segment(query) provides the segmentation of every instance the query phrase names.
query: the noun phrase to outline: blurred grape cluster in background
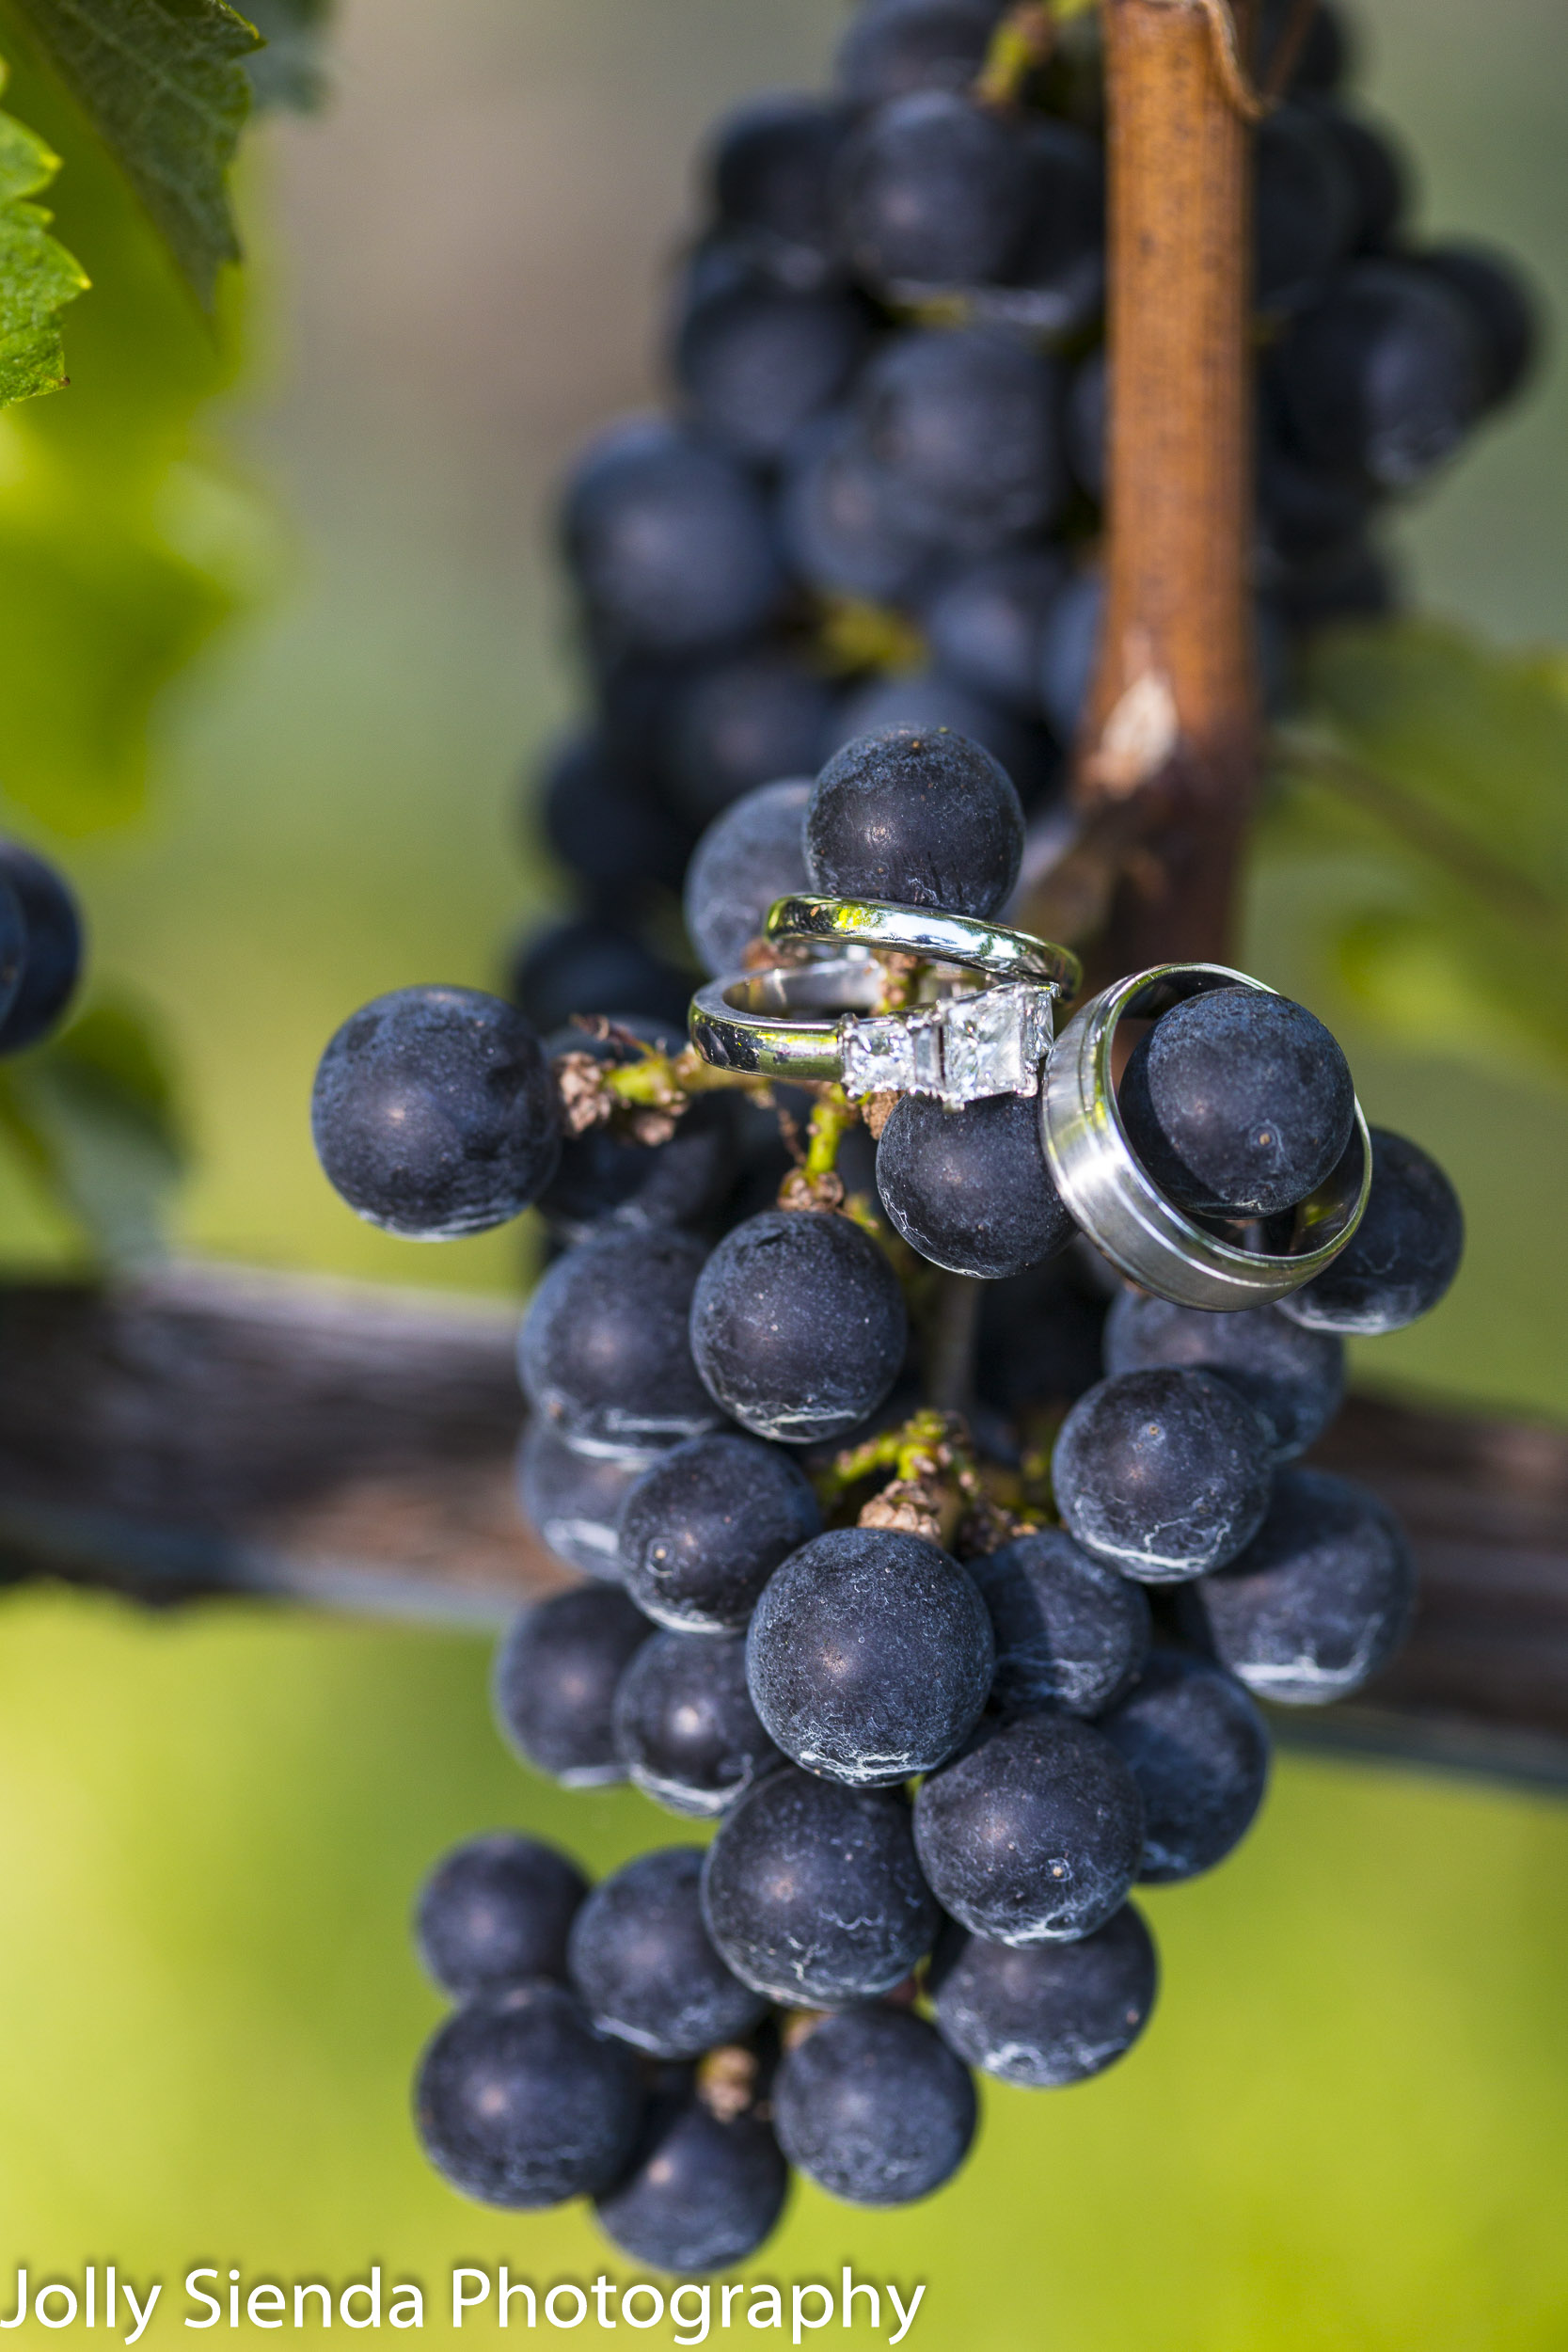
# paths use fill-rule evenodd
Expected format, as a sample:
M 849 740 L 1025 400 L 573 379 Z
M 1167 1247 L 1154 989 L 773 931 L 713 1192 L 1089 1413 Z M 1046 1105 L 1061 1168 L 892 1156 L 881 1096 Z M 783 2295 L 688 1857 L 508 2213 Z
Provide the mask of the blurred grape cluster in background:
M 591 427 L 651 396 L 662 281 L 690 211 L 688 159 L 717 111 L 757 87 L 818 86 L 842 16 L 834 0 L 346 0 L 324 112 L 261 133 L 241 170 L 251 282 L 208 338 L 115 183 L 0 29 L 10 106 L 66 158 L 51 198 L 60 235 L 102 286 L 72 315 L 70 392 L 0 417 L 0 818 L 68 865 L 87 901 L 100 971 L 148 1008 L 176 1069 L 197 1154 L 177 1227 L 182 1247 L 268 1263 L 514 1291 L 526 1277 L 513 1232 L 420 1254 L 351 1218 L 316 1169 L 305 1111 L 316 1054 L 347 1008 L 417 977 L 497 985 L 509 938 L 561 890 L 518 806 L 518 771 L 578 700 L 547 520 L 552 481 Z M 482 1643 L 228 1610 L 150 1623 L 108 1601 L 22 1595 L 0 1615 L 0 1982 L 12 2026 L 0 2065 L 0 2260 L 59 2277 L 103 2259 L 169 2281 L 152 2341 L 180 2324 L 175 2282 L 192 2262 L 343 2280 L 377 2259 L 436 2289 L 454 2261 L 505 2261 L 536 2280 L 595 2274 L 603 2255 L 583 2221 L 466 2209 L 424 2171 L 403 2112 L 409 2058 L 436 2012 L 401 1932 L 407 1891 L 444 1845 L 502 1822 L 561 1837 L 598 1872 L 646 1841 L 644 1801 L 620 1790 L 568 1799 L 508 1763 L 484 1725 Z M 1557 1799 L 1286 1757 L 1264 1825 L 1223 1876 L 1149 1898 L 1170 1980 L 1138 2067 L 1042 2103 L 990 2087 L 980 2158 L 937 2211 L 868 2217 L 801 2195 L 778 2242 L 776 2276 L 925 2279 L 917 2341 L 937 2347 L 1541 2347 L 1560 2341 L 1568 2266 L 1555 2205 L 1568 2138 L 1568 2034 L 1558 1983 L 1568 1913 L 1568 1819 Z M 1455 989 L 1408 872 L 1289 795 L 1264 829 L 1244 963 L 1315 1006 L 1345 1041 L 1370 1114 L 1430 1144 L 1465 1196 L 1471 1253 L 1442 1313 L 1378 1351 L 1378 1378 L 1560 1415 L 1568 1406 L 1568 1235 L 1560 1208 L 1568 1073 L 1547 1021 L 1507 1030 Z M 1360 0 L 1361 90 L 1414 151 L 1422 228 L 1486 236 L 1524 260 L 1558 320 L 1568 317 L 1568 231 L 1560 199 L 1568 37 L 1551 0 Z M 1533 392 L 1399 532 L 1414 602 L 1487 642 L 1568 652 L 1568 373 L 1551 358 Z M 15 1159 L 0 1158 L 0 1245 L 12 1267 L 69 1264 L 77 1244 Z M 1549 771 L 1563 671 L 1522 675 Z M 1561 819 L 1514 778 L 1522 841 Z M 1435 639 L 1408 657 L 1452 679 L 1467 657 Z

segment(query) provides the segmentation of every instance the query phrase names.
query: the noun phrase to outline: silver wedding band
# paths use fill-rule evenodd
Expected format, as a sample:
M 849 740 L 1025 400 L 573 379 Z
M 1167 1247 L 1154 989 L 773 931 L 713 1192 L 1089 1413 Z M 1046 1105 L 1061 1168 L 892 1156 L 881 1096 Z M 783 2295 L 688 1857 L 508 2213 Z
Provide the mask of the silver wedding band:
M 1241 987 L 1261 994 L 1278 993 L 1244 974 L 1217 964 L 1168 964 L 1132 976 L 1092 999 L 1069 1022 L 1050 1058 L 1040 1089 L 1042 1139 L 1056 1184 L 1070 1214 L 1103 1254 L 1135 1283 L 1172 1303 L 1223 1313 L 1278 1301 L 1323 1271 L 1354 1233 L 1365 1209 L 1372 1174 L 1370 1136 L 1357 1102 L 1353 1136 L 1338 1165 L 1314 1193 L 1293 1210 L 1293 1232 L 1285 1250 L 1252 1251 L 1226 1239 L 1173 1206 L 1134 1155 L 1122 1123 L 1113 1081 L 1112 1047 L 1121 1018 L 1154 1018 L 1187 998 L 1221 988 Z

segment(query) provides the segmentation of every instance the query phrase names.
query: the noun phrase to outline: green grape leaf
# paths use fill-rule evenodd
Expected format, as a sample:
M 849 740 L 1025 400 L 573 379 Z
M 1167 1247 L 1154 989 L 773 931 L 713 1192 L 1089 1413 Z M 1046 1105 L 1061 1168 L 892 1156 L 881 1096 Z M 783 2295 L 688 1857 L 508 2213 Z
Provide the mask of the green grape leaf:
M 1408 620 L 1329 633 L 1308 654 L 1301 715 L 1280 733 L 1278 789 L 1257 838 L 1259 882 L 1310 938 L 1324 981 L 1353 1014 L 1403 1045 L 1560 1086 L 1568 1082 L 1568 661 L 1554 654 L 1499 654 L 1443 624 Z
M 60 388 L 65 381 L 63 347 L 57 317 L 62 308 L 87 289 L 88 278 L 73 256 L 47 231 L 52 214 L 27 200 L 47 186 L 59 167 L 58 159 L 36 134 L 10 116 L 0 113 L 0 406 Z M 8 70 L 0 59 L 0 88 L 4 87 Z
M 77 1227 L 93 1260 L 110 1269 L 135 1268 L 166 1255 L 166 1218 L 171 1197 L 188 1164 L 189 1153 L 165 1055 L 148 1016 L 122 999 L 101 997 L 53 1040 L 0 1066 L 0 1124 L 41 1184 Z
M 328 87 L 323 56 L 331 0 L 246 0 L 245 13 L 266 45 L 244 60 L 257 108 L 277 105 L 309 114 L 324 104 Z
M 120 166 L 198 300 L 210 310 L 220 266 L 240 257 L 225 179 L 252 96 L 243 60 L 261 44 L 248 22 L 222 0 L 12 0 L 47 56 Z

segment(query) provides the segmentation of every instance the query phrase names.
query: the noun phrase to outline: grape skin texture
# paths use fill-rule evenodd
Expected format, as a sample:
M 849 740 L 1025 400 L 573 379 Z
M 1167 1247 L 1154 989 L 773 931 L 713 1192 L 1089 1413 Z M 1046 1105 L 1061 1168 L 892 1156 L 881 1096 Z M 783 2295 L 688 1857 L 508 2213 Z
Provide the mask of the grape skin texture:
M 679 1445 L 646 1471 L 627 1499 L 620 1531 L 620 1564 L 627 1593 L 649 1616 L 678 1632 L 720 1634 L 743 1630 L 768 1579 L 783 1560 L 818 1533 L 822 1516 L 810 1482 L 791 1458 L 752 1438 L 721 1432 Z
M 947 579 L 927 604 L 924 617 L 928 641 L 939 662 L 960 683 L 1001 703 L 1022 717 L 1037 720 L 1042 714 L 1039 691 L 1040 635 L 1044 614 L 1069 577 L 1066 559 L 1057 548 L 1030 547 L 978 560 Z
M 557 1557 L 586 1574 L 610 1581 L 620 1580 L 618 1519 L 626 1496 L 647 1466 L 646 1456 L 634 1454 L 625 1458 L 578 1453 L 545 1422 L 531 1419 L 526 1426 L 517 1459 L 518 1498 L 524 1516 Z
M 1012 126 L 948 92 L 926 89 L 892 101 L 867 117 L 847 142 L 835 168 L 833 189 L 839 250 L 857 275 L 879 291 L 909 284 L 968 285 L 1004 278 L 1027 227 L 1032 192 L 1026 147 Z
M 808 808 L 804 835 L 807 867 L 815 888 L 836 897 L 861 897 L 984 918 L 997 914 L 1014 889 L 1022 857 L 1023 817 L 1016 789 L 1001 766 L 980 745 L 960 737 L 893 727 L 852 741 L 835 754 L 817 777 Z
M 858 738 L 894 727 L 928 737 L 940 734 L 966 738 L 990 754 L 1012 780 L 1023 805 L 1033 807 L 1060 778 L 1060 758 L 1045 729 L 1021 722 L 1011 711 L 961 684 L 939 667 L 877 677 L 850 695 L 837 713 L 827 748 L 829 755 Z
M 1372 1182 L 1360 1227 L 1326 1270 L 1283 1302 L 1281 1311 L 1293 1322 L 1316 1332 L 1341 1332 L 1371 1336 L 1403 1327 L 1438 1305 L 1457 1274 L 1465 1245 L 1464 1214 L 1456 1193 L 1439 1166 L 1416 1145 L 1386 1129 L 1372 1128 Z
M 596 2036 L 573 1995 L 556 1985 L 538 1981 L 476 1999 L 442 2025 L 426 2049 L 416 2083 L 416 2117 L 425 2153 L 451 2185 L 478 2201 L 515 2210 L 535 2209 L 609 2187 L 631 2154 L 643 2107 L 635 2061 L 628 2047 Z
M 926 2021 L 904 2010 L 866 2006 L 823 2021 L 784 2054 L 775 2080 L 773 2098 L 778 2137 L 787 2157 L 828 2193 L 851 2203 L 879 2207 L 907 2203 L 930 2194 L 954 2175 L 971 2148 L 977 2115 L 970 2074 Z
M 1224 1314 L 1181 1307 L 1129 1288 L 1114 1302 L 1104 1333 L 1104 1362 L 1109 1375 L 1166 1365 L 1211 1372 L 1227 1382 L 1260 1414 L 1273 1434 L 1276 1460 L 1287 1461 L 1304 1453 L 1333 1421 L 1343 1400 L 1345 1375 L 1343 1345 L 1329 1333 L 1306 1330 L 1271 1305 Z
M 795 774 L 815 773 L 833 735 L 836 702 L 832 686 L 792 656 L 769 648 L 718 663 L 698 677 L 676 709 L 670 759 L 672 793 L 693 824 L 705 825 L 744 794 Z
M 849 1788 L 785 1766 L 747 1793 L 721 1822 L 703 1872 L 703 1907 L 709 1933 L 728 1966 L 746 1983 L 784 2005 L 835 2007 L 885 1993 L 900 1982 L 932 1946 L 941 1915 L 916 1862 L 910 1810 L 901 1792 Z
M 589 1450 L 661 1447 L 700 1434 L 720 1419 L 692 1362 L 688 1326 L 692 1298 L 708 1252 L 703 1241 L 673 1230 L 610 1227 L 564 1255 L 549 1269 L 532 1296 L 519 1336 L 519 1370 L 523 1390 L 535 1409 L 570 1440 Z
M 759 1717 L 777 1745 L 803 1768 L 858 1787 L 891 1786 L 933 1769 L 952 1754 L 977 1722 L 990 1686 L 994 1651 L 990 1621 L 972 1576 L 944 1551 L 919 1537 L 881 1529 L 832 1530 L 798 1550 L 774 1572 L 752 1615 L 747 1637 L 747 1680 Z
M 1231 985 L 1188 999 L 1165 1013 L 1135 1046 L 1120 1084 L 1117 1104 L 1130 1143 L 1156 1183 L 1178 1206 L 1196 1214 L 1271 1216 L 1303 1201 L 1332 1171 L 1351 1141 L 1354 1117 L 1354 1089 L 1343 1054 L 1328 1030 L 1306 1009 L 1284 998 Z
M 1093 2077 L 1123 2056 L 1146 2026 L 1155 2000 L 1159 1969 L 1154 1943 L 1138 1911 L 1125 1902 L 1101 1928 L 1073 1942 L 1012 1948 L 971 1934 L 956 1922 L 948 1921 L 932 1961 L 929 1981 L 937 2028 L 960 2058 L 998 2078 L 1032 2089 L 1057 2088 Z
M 1132 1692 L 1102 1718 L 1099 1727 L 1126 1759 L 1145 1801 L 1146 1840 L 1139 1882 L 1158 1884 L 1184 1880 L 1212 1868 L 1231 1851 L 1250 1826 L 1263 1799 L 1270 1760 L 1269 1733 L 1253 1701 L 1239 1682 L 1206 1661 L 1164 1648 L 1153 1653 Z
M 1208 1572 L 1238 1554 L 1261 1526 L 1271 1489 L 1273 1449 L 1270 1430 L 1253 1407 L 1222 1380 L 1208 1372 L 1160 1368 L 1112 1376 L 1079 1399 L 1061 1428 L 1052 1462 L 1057 1505 L 1069 1533 L 1085 1549 L 1147 1583 L 1177 1582 Z
M 634 2259 L 684 2277 L 730 2266 L 756 2249 L 769 2235 L 781 2214 L 788 2187 L 788 2169 L 768 2123 L 750 2112 L 722 2122 L 707 2110 L 699 2097 L 688 2094 L 655 2099 L 633 2164 L 612 2188 L 595 2200 L 595 2217 L 614 2243 Z
M 810 283 L 819 273 L 809 265 L 825 262 L 831 236 L 828 193 L 831 171 L 847 124 L 841 110 L 812 96 L 767 95 L 745 103 L 722 119 L 712 134 L 707 171 L 716 215 L 727 228 L 748 233 L 787 261 L 804 265 L 800 274 Z
M 690 1350 L 709 1395 L 744 1427 L 761 1437 L 803 1444 L 841 1436 L 876 1410 L 891 1391 L 904 1359 L 908 1321 L 901 1289 L 885 1255 L 856 1225 L 835 1213 L 767 1211 L 732 1230 L 712 1252 L 695 1287 L 690 1318 Z
M 1361 480 L 1375 491 L 1389 492 L 1414 487 L 1451 454 L 1484 407 L 1488 365 L 1481 331 L 1472 310 L 1449 285 L 1414 263 L 1372 259 L 1336 274 L 1321 299 L 1298 314 L 1272 357 L 1272 375 L 1297 445 L 1316 465 Z
M 552 1074 L 536 1033 L 514 1008 L 481 991 L 426 986 L 397 991 L 374 999 L 350 1017 L 329 1041 L 316 1073 L 311 1105 L 312 1135 L 323 1168 L 338 1193 L 366 1220 L 409 1239 L 445 1240 L 488 1229 L 515 1217 L 536 1199 L 554 1172 L 561 1150 L 561 1118 Z
M 992 1703 L 1006 1711 L 1029 1711 L 1055 1706 L 1089 1717 L 1114 1703 L 1134 1678 L 1148 1650 L 1151 1619 L 1143 1588 L 1082 1549 L 1062 1528 L 1032 1530 L 968 1565 L 991 1617 L 996 1651 Z
M 1058 419 L 1062 391 L 1054 364 L 1014 337 L 995 328 L 916 330 L 892 338 L 865 369 L 856 391 L 855 409 L 870 453 L 897 485 L 915 524 L 949 549 L 983 553 L 1049 522 L 1062 502 L 1067 485 Z
M 494 1673 L 494 1708 L 501 1736 L 523 1759 L 569 1787 L 594 1786 L 625 1777 L 612 1733 L 612 1708 L 617 1683 L 637 1648 L 651 1636 L 653 1628 L 618 1587 L 600 1583 L 560 1594 L 522 1613 L 498 1653 Z
M 616 1690 L 613 1709 L 614 1743 L 635 1787 L 666 1809 L 689 1818 L 714 1818 L 736 1802 L 781 1758 L 752 1707 L 746 1680 L 744 1644 L 738 1637 L 701 1643 L 678 1632 L 658 1633 L 635 1653 Z
M 715 818 L 700 839 L 687 872 L 683 908 L 688 934 L 709 977 L 726 977 L 739 970 L 747 946 L 761 935 L 768 912 L 777 898 L 804 892 L 808 886 L 802 837 L 803 821 L 812 788 L 811 779 L 791 777 L 759 787 L 733 803 Z
M 459 2000 L 526 1979 L 541 1978 L 565 1981 L 567 1935 L 573 1918 L 588 1891 L 588 1882 L 567 1858 L 544 1843 L 504 1831 L 469 1839 L 442 1857 L 426 1880 L 416 1907 L 416 1940 L 421 1963 L 435 1984 Z
M 836 61 L 836 78 L 846 96 L 858 106 L 875 105 L 921 88 L 967 89 L 984 61 L 990 36 L 1006 0 L 875 0 L 858 8 L 841 41 Z
M 16 840 L 0 838 L 0 883 L 10 896 L 0 908 L 0 1055 L 11 1055 L 39 1041 L 60 1020 L 77 984 L 85 949 L 80 905 L 61 872 Z M 8 993 L 4 978 L 20 965 L 14 992 Z
M 950 1271 L 990 1280 L 1017 1275 L 1053 1256 L 1069 1242 L 1076 1229 L 1054 1186 L 1041 1146 L 1037 1098 L 1009 1094 L 984 1098 L 949 1112 L 935 1096 L 901 1096 L 878 1139 L 877 1190 L 898 1233 L 927 1260 Z
M 568 1944 L 568 1965 L 573 1986 L 600 2031 L 615 2035 L 655 2057 L 671 2059 L 694 2058 L 710 2047 L 743 2036 L 763 2021 L 768 2004 L 732 1975 L 714 1948 L 703 1923 L 698 1892 L 704 1853 L 698 1847 L 673 1846 L 643 1853 L 594 1887 L 573 1920 Z
M 1322 1705 L 1348 1695 L 1364 1686 L 1392 1657 L 1407 1631 L 1415 1597 L 1415 1570 L 1403 1531 L 1391 1512 L 1368 1491 L 1330 1473 L 1296 1469 L 1282 1473 L 1268 1518 L 1252 1544 L 1228 1568 L 1186 1589 L 1180 1597 L 1182 1629 L 1259 1696 L 1282 1705 Z
M 749 636 L 769 618 L 784 587 L 768 511 L 758 487 L 740 466 L 719 451 L 657 420 L 640 419 L 611 429 L 580 456 L 562 505 L 564 549 L 594 616 L 616 642 L 630 649 L 674 657 L 717 648 Z
M 914 1808 L 916 1851 L 926 1876 L 943 1909 L 978 1935 L 1011 1946 L 1076 1939 L 1096 1930 L 1122 1903 L 1139 1868 L 1144 1844 L 1144 1811 L 1136 1784 L 1119 1755 L 1098 1731 L 1068 1715 L 1036 1714 L 985 1731 L 964 1754 L 923 1783 Z
M 716 440 L 751 464 L 777 463 L 807 422 L 839 398 L 863 357 L 869 338 L 866 316 L 855 303 L 838 294 L 794 292 L 759 280 L 740 280 L 694 301 L 678 329 L 674 368 L 698 424 Z

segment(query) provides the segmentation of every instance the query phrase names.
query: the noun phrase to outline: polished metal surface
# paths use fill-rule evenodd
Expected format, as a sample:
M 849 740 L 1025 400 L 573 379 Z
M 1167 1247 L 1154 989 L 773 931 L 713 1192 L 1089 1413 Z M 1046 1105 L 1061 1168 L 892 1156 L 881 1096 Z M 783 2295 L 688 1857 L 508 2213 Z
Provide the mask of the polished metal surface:
M 699 1053 L 718 1067 L 784 1080 L 839 1080 L 854 1100 L 883 1091 L 931 1093 L 952 1106 L 998 1093 L 1034 1094 L 1052 1042 L 1053 992 L 1037 982 L 994 986 L 886 1013 L 874 1010 L 887 976 L 871 958 L 861 957 L 771 968 L 706 985 L 692 999 L 689 1031 Z
M 1293 1214 L 1294 1229 L 1285 1250 L 1249 1251 L 1188 1216 L 1167 1200 L 1133 1153 L 1122 1125 L 1112 1075 L 1112 1043 L 1122 1017 L 1153 1018 L 1188 997 L 1230 985 L 1274 994 L 1250 976 L 1215 964 L 1171 964 L 1130 977 L 1090 1000 L 1067 1025 L 1047 1066 L 1040 1094 L 1043 1143 L 1060 1193 L 1074 1218 L 1107 1258 L 1141 1287 L 1173 1303 L 1216 1311 L 1234 1311 L 1283 1298 L 1323 1271 L 1354 1232 L 1365 1208 L 1372 1170 L 1370 1139 L 1358 1103 L 1353 1138 L 1335 1171 Z
M 841 951 L 847 946 L 903 954 L 1010 980 L 1034 980 L 1070 999 L 1083 980 L 1080 961 L 1067 949 L 1006 927 L 953 914 L 861 898 L 837 898 L 800 893 L 777 900 L 767 918 L 766 932 L 769 941 L 824 943 Z

